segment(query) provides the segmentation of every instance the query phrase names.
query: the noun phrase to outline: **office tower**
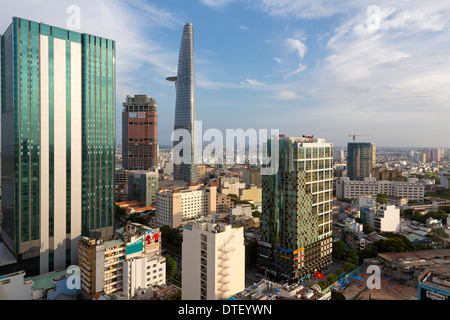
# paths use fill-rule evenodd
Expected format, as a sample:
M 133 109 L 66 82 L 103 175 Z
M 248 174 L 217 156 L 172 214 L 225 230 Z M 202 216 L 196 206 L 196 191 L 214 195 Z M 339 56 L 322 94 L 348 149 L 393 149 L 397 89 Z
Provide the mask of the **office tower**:
M 371 143 L 363 143 L 358 142 L 354 143 L 348 143 L 347 154 L 347 167 L 348 177 L 352 180 L 362 180 L 366 177 L 371 177 L 372 171 L 376 164 L 376 146 Z
M 182 35 L 178 64 L 177 76 L 167 78 L 167 80 L 175 82 L 176 94 L 175 116 L 174 125 L 174 130 L 181 129 L 185 129 L 190 133 L 191 137 L 190 141 L 182 141 L 183 145 L 183 150 L 181 154 L 174 154 L 174 157 L 182 157 L 188 160 L 180 164 L 176 164 L 176 159 L 174 159 L 174 180 L 183 180 L 189 182 L 198 182 L 198 173 L 196 152 L 198 147 L 196 130 L 195 126 L 196 114 L 195 80 L 194 61 L 194 48 L 193 27 L 191 23 L 187 23 L 184 27 Z M 181 141 L 175 140 L 173 144 L 174 148 Z M 182 154 L 190 150 L 190 155 Z
M 1 38 L 2 50 L 1 58 L 2 72 L 2 144 L 3 224 L 2 239 L 19 261 L 35 258 L 27 274 L 42 273 L 63 268 L 70 264 L 76 264 L 78 241 L 82 235 L 112 236 L 114 225 L 115 102 L 115 41 L 87 34 L 83 34 L 15 17 Z
M 157 105 L 155 99 L 151 98 L 147 95 L 136 95 L 133 97 L 127 96 L 123 104 L 122 121 L 122 165 L 123 169 L 132 170 L 148 170 L 157 165 L 158 152 L 157 147 Z
M 259 263 L 266 273 L 290 282 L 299 280 L 330 264 L 332 256 L 332 210 L 333 194 L 332 143 L 326 143 L 324 139 L 304 137 L 300 138 L 286 137 L 282 135 L 279 139 L 279 167 L 276 173 L 269 175 L 263 175 L 263 198 L 261 222 L 261 241 L 259 241 Z M 272 148 L 268 142 L 268 154 Z
M 227 299 L 236 293 L 242 291 L 245 287 L 245 252 L 243 228 L 233 228 L 229 224 L 198 221 L 194 225 L 183 230 L 182 257 L 182 268 L 183 272 L 182 283 L 182 300 L 212 300 Z

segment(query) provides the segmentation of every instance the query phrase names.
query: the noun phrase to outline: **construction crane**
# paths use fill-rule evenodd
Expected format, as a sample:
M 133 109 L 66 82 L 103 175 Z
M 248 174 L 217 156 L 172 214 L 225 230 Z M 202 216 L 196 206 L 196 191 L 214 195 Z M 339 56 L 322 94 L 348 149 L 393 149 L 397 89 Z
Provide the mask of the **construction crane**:
M 348 137 L 353 137 L 353 141 L 355 144 L 356 136 L 371 136 L 369 135 L 358 135 L 354 134 L 352 135 L 348 135 Z

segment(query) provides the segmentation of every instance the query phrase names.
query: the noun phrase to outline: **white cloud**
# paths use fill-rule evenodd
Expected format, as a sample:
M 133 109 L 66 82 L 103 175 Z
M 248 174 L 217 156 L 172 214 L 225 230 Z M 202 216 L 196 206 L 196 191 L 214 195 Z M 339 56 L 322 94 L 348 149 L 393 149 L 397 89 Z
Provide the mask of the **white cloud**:
M 276 94 L 276 98 L 282 100 L 290 100 L 299 99 L 303 97 L 297 95 L 295 92 L 287 90 L 282 90 Z
M 250 84 L 252 86 L 266 86 L 267 84 L 258 80 L 254 79 L 247 79 L 241 84 Z
M 283 63 L 282 62 L 282 59 L 280 58 L 274 57 L 273 60 L 274 60 L 279 64 Z
M 245 26 L 241 25 L 240 24 L 239 29 L 247 31 L 245 30 L 249 30 L 249 28 Z
M 295 51 L 298 54 L 299 58 L 298 68 L 295 70 L 288 73 L 288 77 L 290 75 L 296 74 L 306 69 L 306 66 L 302 63 L 307 50 L 306 44 L 299 39 L 289 38 L 288 38 L 285 43 L 288 49 Z
M 237 0 L 201 0 L 201 2 L 205 5 L 209 7 L 216 8 L 224 6 Z

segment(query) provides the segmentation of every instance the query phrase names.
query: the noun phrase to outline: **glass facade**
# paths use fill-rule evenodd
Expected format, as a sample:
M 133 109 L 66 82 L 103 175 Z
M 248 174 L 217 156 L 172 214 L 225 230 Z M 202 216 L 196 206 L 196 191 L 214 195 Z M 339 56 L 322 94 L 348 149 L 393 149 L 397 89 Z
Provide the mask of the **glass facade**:
M 3 230 L 2 237 L 11 251 L 28 259 L 42 253 L 42 242 L 53 243 L 54 248 L 49 247 L 46 253 L 48 262 L 70 259 L 70 245 L 63 244 L 65 238 L 74 240 L 74 234 L 82 233 L 86 235 L 92 230 L 101 231 L 101 235 L 112 235 L 114 210 L 115 90 L 115 45 L 114 41 L 75 32 L 15 17 L 12 23 L 1 37 L 2 146 Z M 95 221 L 95 223 L 83 224 L 81 220 Z M 61 247 L 62 252 L 56 254 L 56 247 Z M 74 217 L 73 209 L 80 212 Z M 76 230 L 80 224 L 80 233 Z
M 187 129 L 191 134 L 191 148 L 190 163 L 174 164 L 174 180 L 183 180 L 189 182 L 197 182 L 198 178 L 198 170 L 195 159 L 197 135 L 195 127 L 196 113 L 195 82 L 194 59 L 194 46 L 193 29 L 192 24 L 189 23 L 184 26 L 181 42 L 179 56 L 177 76 L 175 81 L 176 93 L 176 102 L 175 111 L 174 130 L 179 129 Z M 180 141 L 174 141 L 173 146 L 177 145 Z
M 332 182 L 333 177 L 332 168 L 332 145 L 318 140 L 309 141 L 302 138 L 279 138 L 279 171 L 273 175 L 263 175 L 263 208 L 261 220 L 262 237 L 259 249 L 260 265 L 277 275 L 281 275 L 291 280 L 299 278 L 311 273 L 313 269 L 325 266 L 331 262 L 332 210 L 333 187 Z M 270 142 L 268 150 L 270 154 Z
M 374 144 L 370 143 L 348 143 L 347 152 L 348 152 L 347 159 L 347 167 L 348 177 L 352 180 L 364 180 L 365 177 L 371 177 L 373 168 L 375 168 L 376 162 L 376 148 Z
M 83 107 L 82 118 L 83 138 L 82 143 L 83 197 L 82 204 L 83 208 L 82 235 L 92 237 L 109 237 L 113 235 L 115 201 L 114 194 L 115 150 L 115 42 L 110 40 L 90 35 L 82 34 L 82 103 Z

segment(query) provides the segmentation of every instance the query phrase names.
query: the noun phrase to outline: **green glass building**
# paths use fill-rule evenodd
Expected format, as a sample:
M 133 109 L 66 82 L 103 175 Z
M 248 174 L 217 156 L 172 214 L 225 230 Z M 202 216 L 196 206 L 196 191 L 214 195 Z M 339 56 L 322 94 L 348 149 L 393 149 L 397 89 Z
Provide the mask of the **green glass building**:
M 39 273 L 64 268 L 71 264 L 77 264 L 78 241 L 82 235 L 92 237 L 112 237 L 114 229 L 115 97 L 115 41 L 14 17 L 11 24 L 1 38 L 2 181 L 3 197 L 2 201 L 3 219 L 2 239 L 19 261 L 39 257 Z
M 333 193 L 332 144 L 317 138 L 297 138 L 280 136 L 278 143 L 279 160 L 277 173 L 262 176 L 263 199 L 262 215 L 260 220 L 262 235 L 258 248 L 259 253 L 258 258 L 259 266 L 280 279 L 292 282 L 297 281 L 329 265 L 332 260 L 332 205 Z M 271 152 L 271 143 L 267 143 L 269 155 Z
M 376 167 L 376 148 L 375 144 L 363 142 L 355 142 L 353 143 L 348 143 L 347 152 L 347 174 L 350 180 L 364 180 L 365 177 L 371 177 L 373 169 Z

